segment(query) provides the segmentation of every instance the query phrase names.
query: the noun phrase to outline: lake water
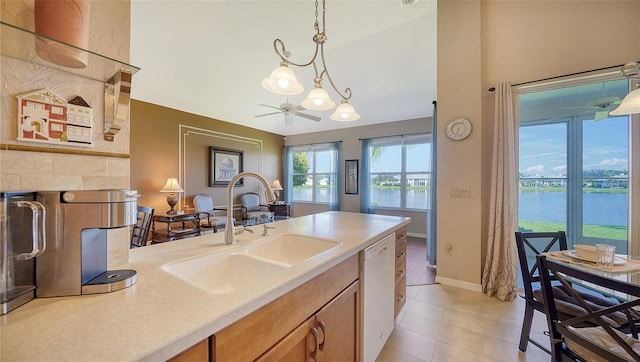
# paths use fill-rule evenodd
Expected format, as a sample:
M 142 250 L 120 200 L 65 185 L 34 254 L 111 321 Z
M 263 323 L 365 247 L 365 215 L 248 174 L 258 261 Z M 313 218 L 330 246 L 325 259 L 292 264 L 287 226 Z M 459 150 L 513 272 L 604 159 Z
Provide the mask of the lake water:
M 627 226 L 628 202 L 628 194 L 600 193 L 584 193 L 583 196 L 583 224 Z M 519 220 L 559 222 L 563 223 L 566 222 L 567 209 L 566 200 L 566 193 L 562 192 L 521 192 L 519 195 Z
M 584 213 L 584 224 L 627 226 L 628 202 L 628 195 L 615 193 L 583 193 Z M 562 223 L 566 222 L 566 192 L 521 192 L 519 196 L 519 220 L 558 222 Z M 373 189 L 372 198 L 378 206 L 396 207 L 399 205 L 400 191 L 386 189 L 378 190 Z M 411 190 L 409 194 L 408 208 L 421 209 L 427 209 L 427 195 L 425 190 Z M 312 190 L 308 188 L 294 188 L 294 200 L 300 200 L 311 201 Z M 319 187 L 317 200 L 323 202 L 329 202 L 329 189 Z

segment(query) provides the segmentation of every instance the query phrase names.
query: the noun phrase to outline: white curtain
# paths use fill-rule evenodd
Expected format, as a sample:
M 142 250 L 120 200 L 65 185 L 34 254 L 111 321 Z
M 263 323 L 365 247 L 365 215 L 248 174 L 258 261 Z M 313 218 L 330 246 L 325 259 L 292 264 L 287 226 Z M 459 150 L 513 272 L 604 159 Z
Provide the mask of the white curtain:
M 514 234 L 517 228 L 517 190 L 518 174 L 516 157 L 517 153 L 516 139 L 518 129 L 515 124 L 513 109 L 511 85 L 507 83 L 501 83 L 496 86 L 495 94 L 494 131 L 493 139 L 491 185 L 487 251 L 482 280 L 483 293 L 495 297 L 503 301 L 511 301 L 517 296 L 517 254 L 514 238 Z

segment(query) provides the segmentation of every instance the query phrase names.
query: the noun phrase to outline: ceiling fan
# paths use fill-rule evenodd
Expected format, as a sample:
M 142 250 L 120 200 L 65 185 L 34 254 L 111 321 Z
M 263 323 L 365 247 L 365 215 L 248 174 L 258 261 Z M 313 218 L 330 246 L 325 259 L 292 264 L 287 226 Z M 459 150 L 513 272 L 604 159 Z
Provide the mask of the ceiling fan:
M 321 120 L 321 117 L 299 112 L 300 111 L 306 109 L 299 105 L 294 105 L 288 102 L 282 104 L 278 107 L 270 105 L 262 104 L 258 105 L 279 110 L 276 112 L 272 112 L 254 116 L 257 117 L 262 117 L 277 114 L 283 113 L 284 115 L 286 125 L 292 125 L 292 115 L 301 117 L 318 122 Z
M 583 109 L 585 114 L 593 114 L 595 111 L 594 121 L 598 121 L 609 118 L 609 112 L 618 107 L 618 106 L 622 101 L 620 97 L 612 96 L 606 96 L 605 89 L 605 84 L 603 81 L 602 88 L 602 96 L 598 98 L 589 101 L 588 105 L 579 107 L 569 107 L 567 108 L 579 109 Z

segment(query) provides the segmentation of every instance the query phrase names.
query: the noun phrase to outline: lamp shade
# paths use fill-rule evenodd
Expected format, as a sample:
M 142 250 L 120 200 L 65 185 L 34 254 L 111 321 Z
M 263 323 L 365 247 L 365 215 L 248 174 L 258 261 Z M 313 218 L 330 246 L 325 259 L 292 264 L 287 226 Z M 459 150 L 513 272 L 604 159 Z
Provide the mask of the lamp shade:
M 280 66 L 273 70 L 269 77 L 264 79 L 261 84 L 266 89 L 276 94 L 289 95 L 295 95 L 300 94 L 304 91 L 304 87 L 298 81 L 292 70 L 283 62 Z
M 330 116 L 331 119 L 335 121 L 354 121 L 359 119 L 360 115 L 356 113 L 352 105 L 349 104 L 347 99 L 343 99 L 341 104 L 336 108 L 335 113 Z
M 327 110 L 331 109 L 335 107 L 335 103 L 330 98 L 328 94 L 321 86 L 318 85 L 310 92 L 305 100 L 300 103 L 305 109 L 314 110 Z
M 640 87 L 627 95 L 619 106 L 619 107 L 608 113 L 611 115 L 618 116 L 625 115 L 629 115 L 633 114 L 640 113 Z
M 183 192 L 183 190 L 180 186 L 176 177 L 169 177 L 160 192 L 166 192 L 170 193 Z
M 279 191 L 283 190 L 282 185 L 281 187 L 280 181 L 276 179 L 277 180 L 274 180 L 271 186 L 271 189 L 275 191 Z

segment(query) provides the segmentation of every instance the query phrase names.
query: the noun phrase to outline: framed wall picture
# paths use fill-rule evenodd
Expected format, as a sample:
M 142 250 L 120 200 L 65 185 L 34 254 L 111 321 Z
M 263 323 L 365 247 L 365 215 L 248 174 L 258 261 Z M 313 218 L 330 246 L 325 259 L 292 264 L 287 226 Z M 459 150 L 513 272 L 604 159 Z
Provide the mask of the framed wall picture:
M 209 186 L 213 187 L 216 186 L 227 186 L 232 178 L 243 171 L 243 151 L 218 148 L 214 147 L 210 147 L 210 175 Z M 236 184 L 236 186 L 243 186 L 243 181 L 241 178 Z
M 358 176 L 359 169 L 358 164 L 359 160 L 345 160 L 345 194 L 358 194 L 359 177 Z

